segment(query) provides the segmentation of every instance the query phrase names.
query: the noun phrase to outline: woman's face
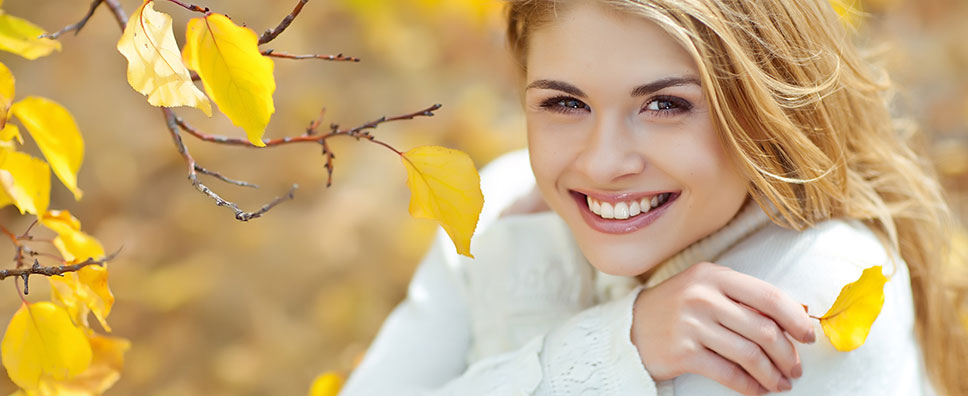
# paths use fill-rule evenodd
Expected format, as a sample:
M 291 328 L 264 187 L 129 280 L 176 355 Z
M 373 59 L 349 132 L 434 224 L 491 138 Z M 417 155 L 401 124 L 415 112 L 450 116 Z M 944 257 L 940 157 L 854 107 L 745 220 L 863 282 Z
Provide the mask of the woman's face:
M 745 202 L 747 182 L 725 153 L 713 125 L 696 66 L 686 51 L 655 24 L 645 19 L 617 14 L 591 2 L 581 1 L 559 14 L 556 20 L 532 33 L 529 43 L 526 83 L 526 110 L 531 161 L 538 187 L 549 206 L 567 222 L 587 259 L 602 272 L 628 276 L 642 274 L 694 242 L 723 227 Z

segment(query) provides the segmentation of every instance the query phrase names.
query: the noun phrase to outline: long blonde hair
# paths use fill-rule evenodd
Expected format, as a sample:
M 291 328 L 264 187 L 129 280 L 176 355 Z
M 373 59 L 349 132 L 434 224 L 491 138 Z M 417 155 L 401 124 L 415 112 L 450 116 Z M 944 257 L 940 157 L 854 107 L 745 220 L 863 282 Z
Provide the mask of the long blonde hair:
M 910 148 L 912 134 L 899 127 L 889 113 L 887 95 L 891 86 L 885 74 L 861 58 L 827 0 L 596 0 L 613 9 L 647 18 L 660 26 L 693 55 L 723 143 L 751 182 L 750 195 L 762 206 L 779 208 L 773 222 L 799 231 L 831 218 L 859 219 L 881 235 L 892 250 L 896 250 L 909 267 L 916 314 L 917 331 L 923 355 L 936 389 L 943 394 L 968 396 L 968 332 L 958 319 L 968 290 L 963 275 L 965 264 L 947 265 L 952 218 L 934 173 Z M 570 0 L 508 0 L 508 41 L 518 63 L 525 68 L 529 34 L 569 6 Z

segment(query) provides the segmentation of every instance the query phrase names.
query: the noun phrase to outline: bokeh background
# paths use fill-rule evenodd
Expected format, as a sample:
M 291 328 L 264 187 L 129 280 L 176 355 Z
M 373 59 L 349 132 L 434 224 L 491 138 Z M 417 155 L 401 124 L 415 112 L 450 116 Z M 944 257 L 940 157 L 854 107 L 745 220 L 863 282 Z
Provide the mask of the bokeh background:
M 298 182 L 297 197 L 250 223 L 242 223 L 189 186 L 183 162 L 166 131 L 161 114 L 126 84 L 124 59 L 114 48 L 121 31 L 107 9 L 101 8 L 79 35 L 62 36 L 63 52 L 34 61 L 0 53 L 17 78 L 18 98 L 36 94 L 57 100 L 74 112 L 88 148 L 78 181 L 86 196 L 78 203 L 55 181 L 51 207 L 71 210 L 108 250 L 124 247 L 120 257 L 111 263 L 111 286 L 118 300 L 110 319 L 116 335 L 133 340 L 121 380 L 108 395 L 303 395 L 316 375 L 329 370 L 348 372 L 363 353 L 388 312 L 404 297 L 406 285 L 436 229 L 432 222 L 409 218 L 405 173 L 396 156 L 377 145 L 346 139 L 331 140 L 337 156 L 333 187 L 326 189 L 326 173 L 318 146 L 307 145 L 258 150 L 213 145 L 185 138 L 199 164 L 260 185 L 256 191 L 205 179 L 227 198 L 252 211 Z M 407 113 L 438 103 L 445 105 L 435 117 L 382 125 L 373 133 L 401 150 L 432 143 L 466 150 L 480 167 L 502 153 L 525 146 L 524 123 L 517 90 L 516 69 L 504 48 L 500 0 L 311 0 L 289 29 L 266 47 L 294 53 L 345 54 L 362 58 L 360 63 L 276 59 L 276 111 L 266 137 L 297 135 L 326 107 L 326 121 L 351 127 L 381 116 Z M 968 13 L 968 0 L 865 0 L 859 4 L 868 15 L 856 19 L 857 41 L 874 48 L 898 85 L 896 110 L 919 123 L 926 137 L 927 154 L 940 173 L 956 215 L 964 222 L 968 209 Z M 260 32 L 276 25 L 292 8 L 296 0 L 195 0 Z M 53 31 L 77 20 L 87 11 L 89 0 L 6 0 L 3 9 Z M 243 136 L 223 115 L 208 119 L 193 109 L 177 111 L 206 132 Z M 0 322 L 4 326 L 20 303 L 12 281 L 0 283 Z M 161 0 L 155 7 L 174 16 L 178 43 L 184 43 L 184 25 L 194 14 Z M 0 211 L 0 224 L 21 232 L 29 222 L 12 207 Z M 34 277 L 29 300 L 40 301 L 49 294 L 45 281 Z M 12 257 L 13 247 L 0 242 L 0 257 Z M 142 0 L 121 0 L 129 14 Z M 0 393 L 15 390 L 2 375 Z M 37 152 L 30 141 L 24 150 Z

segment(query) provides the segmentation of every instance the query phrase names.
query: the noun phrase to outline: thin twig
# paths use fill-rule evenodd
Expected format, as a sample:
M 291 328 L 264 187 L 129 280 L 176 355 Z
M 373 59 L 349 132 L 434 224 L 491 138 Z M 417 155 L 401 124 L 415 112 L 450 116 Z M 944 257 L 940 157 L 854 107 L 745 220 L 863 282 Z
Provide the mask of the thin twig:
M 294 143 L 305 143 L 310 142 L 319 143 L 332 137 L 343 135 L 374 141 L 373 136 L 369 134 L 368 130 L 373 129 L 384 123 L 393 121 L 408 120 L 421 116 L 428 117 L 434 116 L 433 112 L 441 108 L 441 104 L 436 104 L 425 109 L 403 115 L 391 117 L 382 117 L 351 129 L 339 130 L 338 127 L 326 134 L 321 135 L 309 134 L 266 140 L 262 140 L 266 147 L 279 146 Z M 180 117 L 175 116 L 175 124 L 189 134 L 203 141 L 229 145 L 236 145 L 255 148 L 256 146 L 247 139 L 243 138 L 206 134 L 191 126 Z
M 128 17 L 119 2 L 119 0 L 102 0 L 111 10 L 114 15 L 116 20 L 123 32 L 127 24 Z
M 168 0 L 168 1 L 186 9 L 190 11 L 197 12 L 205 14 L 208 14 L 212 11 L 207 7 L 201 7 L 193 4 L 189 5 L 177 0 Z
M 360 62 L 360 58 L 345 56 L 341 53 L 334 55 L 325 55 L 317 54 L 299 55 L 291 54 L 283 52 L 279 52 L 272 49 L 261 51 L 264 56 L 298 60 L 309 59 L 314 59 L 334 61 L 356 62 Z
M 91 5 L 87 13 L 79 22 L 69 25 L 54 33 L 46 33 L 39 36 L 41 38 L 45 38 L 56 39 L 63 34 L 73 30 L 75 35 L 77 35 L 90 19 L 97 8 L 104 0 L 94 0 Z
M 14 276 L 22 277 L 32 275 L 38 275 L 51 276 L 62 275 L 69 272 L 74 272 L 91 265 L 102 265 L 114 259 L 120 253 L 120 249 L 111 254 L 100 259 L 89 258 L 83 262 L 71 265 L 51 266 L 41 266 L 35 259 L 34 266 L 15 269 L 10 269 L 0 270 L 0 280 Z
M 227 183 L 245 187 L 259 188 L 259 186 L 255 184 L 243 181 L 231 179 L 222 175 L 218 172 L 207 169 L 195 163 L 195 170 L 201 173 L 212 176 Z
M 259 45 L 265 44 L 273 40 L 289 26 L 294 19 L 301 11 L 303 7 L 309 0 L 299 0 L 292 12 L 285 17 L 274 29 L 267 29 L 261 36 L 258 42 Z
M 200 181 L 197 175 L 196 162 L 189 152 L 182 139 L 179 129 L 178 117 L 171 109 L 162 107 L 162 111 L 166 120 L 166 125 L 179 152 L 186 161 L 188 169 L 188 177 L 194 187 L 201 192 L 215 201 L 217 206 L 223 206 L 227 207 L 235 213 L 235 219 L 242 221 L 246 221 L 260 217 L 265 213 L 280 203 L 287 199 L 293 199 L 298 186 L 294 184 L 286 195 L 278 197 L 258 210 L 253 212 L 246 212 L 241 209 L 233 202 L 224 199 Z

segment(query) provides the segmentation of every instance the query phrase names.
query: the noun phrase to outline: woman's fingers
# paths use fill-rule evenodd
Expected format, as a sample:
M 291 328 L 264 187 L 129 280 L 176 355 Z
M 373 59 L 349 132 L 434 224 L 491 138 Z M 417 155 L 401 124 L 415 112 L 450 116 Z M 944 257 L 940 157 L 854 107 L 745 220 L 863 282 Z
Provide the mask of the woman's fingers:
M 783 374 L 789 378 L 799 378 L 802 373 L 800 358 L 793 344 L 785 335 L 782 329 L 771 319 L 740 304 L 728 302 L 716 312 L 716 317 L 724 327 L 757 344 L 765 351 L 776 367 L 780 369 Z
M 693 357 L 690 372 L 707 377 L 735 391 L 745 395 L 762 395 L 768 392 L 760 383 L 747 373 L 743 368 L 712 351 L 705 349 L 696 353 Z
M 760 346 L 724 327 L 716 326 L 716 328 L 711 328 L 702 335 L 702 344 L 720 356 L 739 365 L 762 386 L 767 389 L 777 392 L 789 390 L 793 386 L 790 382 L 773 363 Z
M 812 321 L 800 304 L 776 287 L 766 282 L 751 276 L 730 270 L 719 278 L 723 292 L 729 297 L 746 305 L 762 313 L 770 318 L 796 339 L 805 343 L 813 343 L 816 339 Z

